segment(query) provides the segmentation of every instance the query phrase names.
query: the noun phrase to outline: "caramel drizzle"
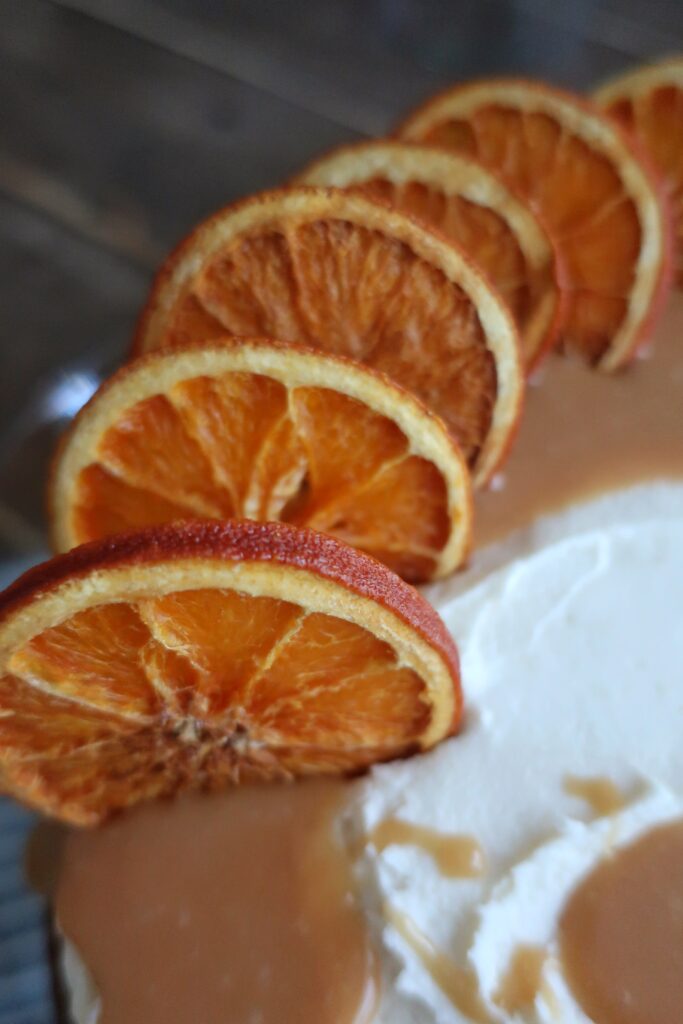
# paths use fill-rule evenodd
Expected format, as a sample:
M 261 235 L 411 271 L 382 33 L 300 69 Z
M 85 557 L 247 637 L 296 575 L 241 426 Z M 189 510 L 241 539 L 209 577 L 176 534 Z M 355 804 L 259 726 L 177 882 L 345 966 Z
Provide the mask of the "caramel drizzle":
M 456 878 L 477 878 L 482 876 L 486 867 L 485 854 L 479 842 L 473 836 L 454 834 L 445 834 L 438 831 L 394 818 L 388 818 L 379 823 L 369 835 L 368 839 L 379 853 L 391 846 L 415 846 L 427 853 L 432 858 L 443 877 Z
M 547 958 L 547 952 L 541 947 L 532 945 L 520 944 L 513 952 L 507 969 L 493 998 L 494 1003 L 507 1013 L 514 1014 L 532 1007 L 538 995 L 542 990 L 543 971 Z
M 572 775 L 566 775 L 563 781 L 563 789 L 567 794 L 583 800 L 588 804 L 595 815 L 601 817 L 610 815 L 622 809 L 626 802 L 626 797 L 613 781 L 606 777 L 597 776 L 583 777 Z
M 387 905 L 384 909 L 385 917 L 416 955 L 430 976 L 458 1011 L 478 1024 L 495 1024 L 481 997 L 476 974 L 471 968 L 458 965 L 449 957 L 438 950 L 432 942 L 417 926 L 410 918 L 391 905 Z

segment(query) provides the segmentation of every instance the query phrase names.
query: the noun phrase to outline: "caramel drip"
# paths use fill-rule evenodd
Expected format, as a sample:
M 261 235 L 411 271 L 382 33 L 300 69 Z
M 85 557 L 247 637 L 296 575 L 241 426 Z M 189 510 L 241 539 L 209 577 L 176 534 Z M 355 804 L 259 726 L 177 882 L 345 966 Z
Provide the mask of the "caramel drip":
M 102 1024 L 242 1024 L 254 1018 L 265 1024 L 369 1024 L 375 1015 L 378 999 L 378 967 L 362 910 L 357 903 L 349 857 L 337 834 L 349 788 L 342 782 L 313 781 L 299 784 L 240 787 L 227 793 L 195 796 L 144 805 L 97 830 L 71 834 L 67 839 L 55 903 L 60 926 L 79 951 L 94 980 L 102 1000 Z
M 625 806 L 626 798 L 613 781 L 606 777 L 583 777 L 571 775 L 567 775 L 563 782 L 564 791 L 568 794 L 584 800 L 590 807 L 596 816 L 605 816 L 615 813 Z
M 428 973 L 458 1011 L 477 1024 L 495 1024 L 481 997 L 476 974 L 471 968 L 459 966 L 449 957 L 438 950 L 429 938 L 427 938 L 410 918 L 392 906 L 385 906 L 385 917 L 416 955 Z
M 381 822 L 373 829 L 368 838 L 379 854 L 388 847 L 398 845 L 414 846 L 422 850 L 432 858 L 443 876 L 454 878 L 478 878 L 484 873 L 486 865 L 485 854 L 479 842 L 473 836 L 456 834 L 447 834 L 428 828 L 390 817 Z
M 531 945 L 522 944 L 517 947 L 513 953 L 507 970 L 493 998 L 495 1003 L 506 1013 L 517 1014 L 532 1007 L 537 996 L 542 991 L 542 972 L 548 955 L 543 948 Z

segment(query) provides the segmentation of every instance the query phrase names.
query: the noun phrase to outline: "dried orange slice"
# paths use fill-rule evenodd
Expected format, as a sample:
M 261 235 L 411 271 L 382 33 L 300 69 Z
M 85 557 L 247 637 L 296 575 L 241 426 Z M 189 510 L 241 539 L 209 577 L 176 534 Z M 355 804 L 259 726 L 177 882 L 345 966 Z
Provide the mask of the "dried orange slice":
M 647 340 L 666 293 L 670 264 L 668 223 L 659 185 L 617 126 L 585 100 L 535 81 L 495 79 L 462 84 L 431 100 L 409 117 L 399 131 L 403 138 L 445 146 L 478 157 L 518 190 L 541 216 L 558 249 L 570 294 L 560 340 L 602 370 L 613 370 L 630 360 L 639 343 Z
M 505 304 L 483 276 L 456 247 L 391 206 L 355 193 L 329 189 L 290 188 L 262 194 L 228 207 L 201 225 L 168 260 L 159 273 L 137 331 L 136 352 L 230 333 L 247 336 L 262 335 L 349 356 L 382 371 L 415 394 L 442 417 L 461 446 L 479 485 L 490 477 L 509 448 L 520 413 L 524 385 L 516 328 Z
M 62 444 L 53 469 L 50 491 L 54 547 L 60 551 L 113 533 L 193 516 L 281 520 L 320 529 L 372 554 L 412 582 L 450 574 L 465 558 L 470 544 L 472 513 L 470 474 L 464 458 L 443 424 L 413 397 L 381 375 L 347 359 L 264 340 L 229 339 L 150 353 L 120 370 L 83 409 Z
M 0 783 L 8 793 L 41 810 L 77 824 L 93 824 L 138 801 L 196 788 L 214 789 L 235 781 L 358 772 L 373 763 L 430 747 L 455 729 L 462 713 L 457 651 L 438 615 L 417 592 L 379 563 L 322 534 L 274 523 L 196 521 L 157 528 L 83 546 L 28 572 L 0 597 Z
M 551 241 L 535 215 L 503 182 L 476 160 L 440 149 L 392 140 L 376 140 L 339 147 L 314 161 L 297 178 L 302 184 L 360 189 L 366 194 L 385 199 L 403 211 L 420 217 L 460 245 L 488 275 L 512 310 L 519 328 L 524 360 L 528 371 L 534 368 L 556 339 L 561 315 L 562 293 L 557 282 L 555 254 Z
M 635 69 L 606 83 L 595 93 L 594 98 L 601 108 L 640 140 L 662 176 L 667 190 L 674 223 L 676 244 L 675 262 L 676 276 L 679 287 L 683 287 L 683 57 L 677 57 Z

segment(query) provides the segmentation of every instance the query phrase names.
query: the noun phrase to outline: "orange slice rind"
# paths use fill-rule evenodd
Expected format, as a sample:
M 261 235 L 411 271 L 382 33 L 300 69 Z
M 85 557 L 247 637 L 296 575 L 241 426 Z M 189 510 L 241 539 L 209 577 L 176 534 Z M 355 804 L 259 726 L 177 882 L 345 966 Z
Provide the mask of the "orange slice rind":
M 94 824 L 138 801 L 194 789 L 214 789 L 238 781 L 285 779 L 308 774 L 345 774 L 361 771 L 373 763 L 429 748 L 457 728 L 462 713 L 457 651 L 438 615 L 416 591 L 380 564 L 327 536 L 281 524 L 231 521 L 175 524 L 84 546 L 31 570 L 0 596 L 0 783 L 5 791 L 33 807 L 76 824 Z
M 427 142 L 473 155 L 495 170 L 528 201 L 542 219 L 560 254 L 568 292 L 567 307 L 561 338 L 564 346 L 578 351 L 587 361 L 609 372 L 627 363 L 641 343 L 648 340 L 668 287 L 670 262 L 669 225 L 659 183 L 636 153 L 625 134 L 588 101 L 538 82 L 513 79 L 492 79 L 460 85 L 428 101 L 403 123 L 399 134 L 407 140 Z
M 316 159 L 296 178 L 301 184 L 361 189 L 366 194 L 385 199 L 407 213 L 418 216 L 459 245 L 491 279 L 514 314 L 519 328 L 523 355 L 527 371 L 532 371 L 555 342 L 561 316 L 562 294 L 556 279 L 556 258 L 552 243 L 535 214 L 497 177 L 477 160 L 430 146 L 382 139 L 341 146 Z
M 469 552 L 472 524 L 471 478 L 465 460 L 443 424 L 408 393 L 377 373 L 353 361 L 262 339 L 227 339 L 153 352 L 128 365 L 109 380 L 80 413 L 62 443 L 53 467 L 49 492 L 53 542 L 58 551 L 114 533 L 194 516 L 283 520 L 323 530 L 375 556 L 412 581 L 442 578 L 460 565 Z
M 475 484 L 487 482 L 509 449 L 520 416 L 524 384 L 516 327 L 506 306 L 489 282 L 453 244 L 389 205 L 352 192 L 301 187 L 264 193 L 228 207 L 199 226 L 161 268 L 138 326 L 135 347 L 137 352 L 229 334 L 271 337 L 351 357 L 381 371 L 412 392 L 444 419 L 472 467 Z

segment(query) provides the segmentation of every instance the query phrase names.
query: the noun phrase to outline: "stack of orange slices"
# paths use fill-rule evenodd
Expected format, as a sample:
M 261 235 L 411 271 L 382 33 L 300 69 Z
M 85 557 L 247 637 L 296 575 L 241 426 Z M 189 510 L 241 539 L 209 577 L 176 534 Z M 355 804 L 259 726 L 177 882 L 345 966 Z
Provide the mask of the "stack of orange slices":
M 681 237 L 683 65 L 680 61 L 622 78 L 597 94 L 599 106 L 536 82 L 498 79 L 460 85 L 430 100 L 404 122 L 397 138 L 341 147 L 302 170 L 295 184 L 230 205 L 197 227 L 162 265 L 140 318 L 131 361 L 101 388 L 72 425 L 55 459 L 49 487 L 51 533 L 59 556 L 22 577 L 0 597 L 0 786 L 21 800 L 73 823 L 93 824 L 142 799 L 247 780 L 362 771 L 373 763 L 427 749 L 457 729 L 463 710 L 456 648 L 437 614 L 409 584 L 442 578 L 466 562 L 472 538 L 473 490 L 489 483 L 510 450 L 521 414 L 526 377 L 557 343 L 605 371 L 623 367 L 649 334 L 669 284 L 671 225 L 659 178 L 639 152 L 643 144 L 666 181 Z

